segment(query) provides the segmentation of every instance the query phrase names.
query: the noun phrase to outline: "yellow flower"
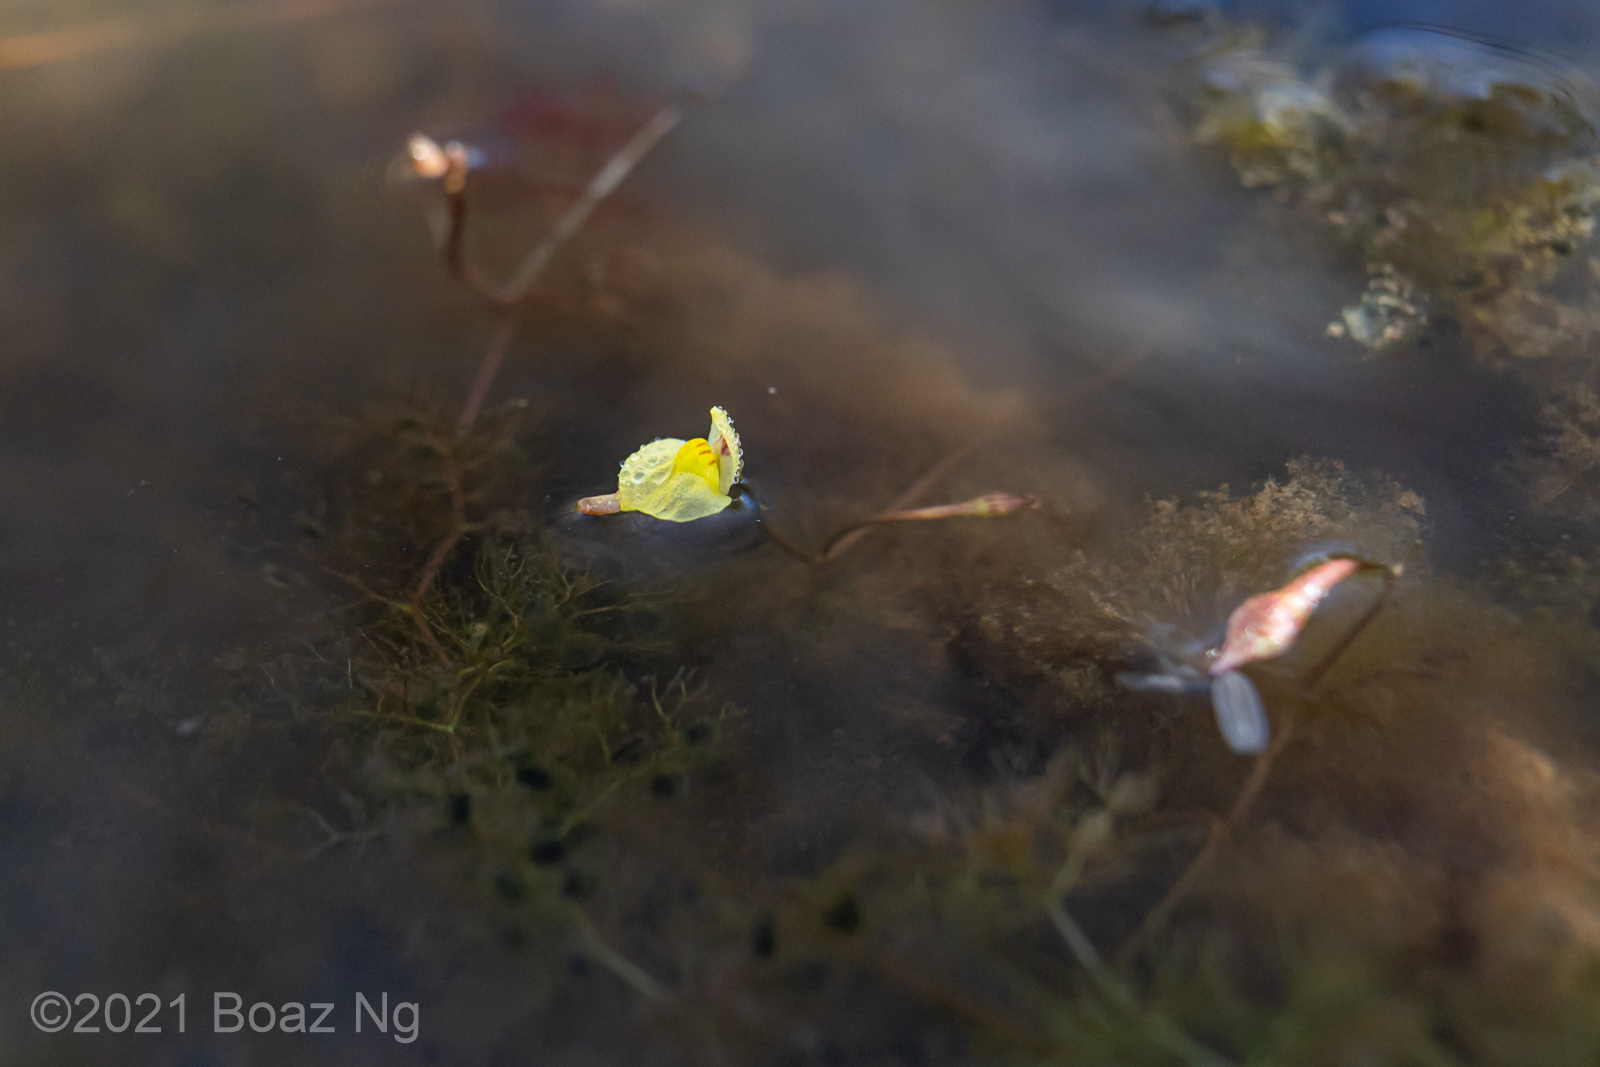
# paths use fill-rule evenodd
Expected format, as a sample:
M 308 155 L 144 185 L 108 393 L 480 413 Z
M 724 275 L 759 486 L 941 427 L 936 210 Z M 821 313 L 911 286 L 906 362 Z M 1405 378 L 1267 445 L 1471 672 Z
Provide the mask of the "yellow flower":
M 579 503 L 581 510 L 591 514 L 637 511 L 667 521 L 688 522 L 720 512 L 732 503 L 729 491 L 740 475 L 742 464 L 739 438 L 726 412 L 720 406 L 710 409 L 712 422 L 707 437 L 688 440 L 661 438 L 642 447 L 622 462 L 616 496 L 589 498 Z

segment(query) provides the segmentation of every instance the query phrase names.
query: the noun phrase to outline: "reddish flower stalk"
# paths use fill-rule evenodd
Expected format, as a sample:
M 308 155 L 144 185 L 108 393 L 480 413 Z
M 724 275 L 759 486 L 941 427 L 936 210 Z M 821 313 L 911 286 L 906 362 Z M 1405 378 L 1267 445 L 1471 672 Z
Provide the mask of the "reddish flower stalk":
M 894 522 L 933 520 L 958 517 L 998 517 L 1026 508 L 1038 507 L 1038 499 L 1033 496 L 1021 496 L 1005 493 L 991 493 L 965 502 L 927 507 L 918 509 L 889 511 L 858 521 L 845 528 L 831 538 L 817 556 L 816 562 L 829 562 L 838 557 L 854 540 L 853 536 L 869 526 Z
M 609 493 L 600 495 L 582 498 L 578 502 L 578 508 L 581 513 L 589 515 L 608 515 L 621 513 L 621 502 L 618 493 Z
M 484 276 L 465 258 L 464 242 L 467 208 L 465 192 L 467 172 L 470 168 L 470 150 L 454 140 L 442 146 L 421 134 L 412 134 L 407 146 L 414 172 L 424 179 L 440 181 L 448 199 L 448 225 L 444 242 L 444 256 L 450 273 L 501 314 L 492 342 L 472 384 L 459 421 L 463 431 L 473 427 L 509 347 L 518 312 L 558 250 L 585 224 L 594 210 L 621 185 L 639 163 L 684 117 L 677 106 L 667 105 L 659 109 L 601 169 L 503 285 Z
M 965 502 L 898 511 L 885 512 L 865 520 L 863 524 L 902 521 L 916 521 L 957 517 L 983 517 L 1004 515 L 1023 508 L 1037 506 L 1037 498 L 1033 496 L 1020 496 L 1004 493 L 992 493 Z

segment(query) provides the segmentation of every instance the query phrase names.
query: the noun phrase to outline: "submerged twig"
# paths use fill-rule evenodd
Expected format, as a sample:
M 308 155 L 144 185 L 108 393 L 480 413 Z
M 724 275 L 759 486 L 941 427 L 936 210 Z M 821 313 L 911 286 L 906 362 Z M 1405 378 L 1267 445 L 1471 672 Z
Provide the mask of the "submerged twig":
M 667 999 L 669 994 L 656 979 L 604 941 L 585 912 L 577 906 L 573 906 L 572 915 L 587 948 L 599 962 L 641 995 L 651 1000 L 658 1001 Z
M 439 569 L 466 531 L 465 508 L 465 495 L 459 466 L 447 456 L 445 462 L 445 471 L 450 499 L 449 527 L 444 537 L 435 547 L 425 565 L 411 599 L 414 610 L 420 613 L 420 603 L 429 591 Z
M 470 388 L 458 422 L 463 431 L 468 430 L 475 424 L 506 355 L 518 324 L 519 311 L 512 307 L 502 312 L 483 360 Z
M 1115 962 L 1118 969 L 1122 969 L 1147 947 L 1206 872 L 1225 843 L 1245 820 L 1259 795 L 1274 764 L 1293 736 L 1295 720 L 1291 713 L 1284 718 L 1270 746 L 1257 756 L 1251 772 L 1237 795 L 1226 819 L 1214 817 L 1205 843 L 1161 899 L 1145 917 L 1141 924 L 1118 951 Z
M 1148 1038 L 1192 1067 L 1232 1067 L 1231 1062 L 1197 1041 L 1165 1017 L 1154 1012 L 1141 1011 L 1134 993 L 1111 972 L 1096 948 L 1082 929 L 1059 901 L 1052 901 L 1046 910 L 1048 915 L 1073 955 L 1106 997 L 1120 1010 L 1138 1023 Z
M 310 861 L 322 853 L 345 843 L 355 842 L 358 846 L 358 856 L 364 852 L 367 842 L 383 834 L 384 827 L 374 827 L 357 831 L 338 831 L 313 807 L 307 805 L 304 810 L 309 813 L 325 835 L 325 840 L 307 852 L 304 857 L 305 861 Z
M 221 7 L 137 16 L 108 17 L 66 28 L 28 33 L 0 38 L 0 72 L 43 67 L 118 52 L 176 46 L 200 36 L 291 25 L 402 3 L 409 0 L 302 0 L 293 4 L 276 0 L 257 0 Z

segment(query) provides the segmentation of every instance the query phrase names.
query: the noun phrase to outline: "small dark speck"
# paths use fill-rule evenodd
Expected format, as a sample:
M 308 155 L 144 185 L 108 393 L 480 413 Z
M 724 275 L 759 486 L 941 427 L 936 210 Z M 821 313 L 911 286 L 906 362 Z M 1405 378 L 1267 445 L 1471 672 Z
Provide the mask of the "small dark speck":
M 566 854 L 566 846 L 560 839 L 539 839 L 530 844 L 529 853 L 530 857 L 535 864 L 546 866 L 561 862 Z
M 1467 971 L 1474 965 L 1481 953 L 1481 939 L 1475 932 L 1463 925 L 1453 923 L 1448 925 L 1439 933 L 1434 950 L 1434 958 L 1440 966 L 1453 971 Z
M 771 916 L 763 916 L 756 924 L 751 933 L 751 948 L 755 955 L 764 959 L 770 959 L 775 955 L 776 947 L 776 940 L 774 924 Z
M 649 743 L 650 739 L 648 734 L 641 732 L 633 735 L 621 742 L 611 753 L 611 760 L 614 764 L 625 765 L 637 762 L 642 758 Z
M 516 773 L 516 780 L 522 785 L 532 790 L 539 791 L 549 789 L 553 783 L 550 774 L 542 768 L 534 765 L 528 765 L 518 769 Z
M 843 933 L 851 933 L 861 925 L 861 916 L 858 905 L 852 896 L 844 896 L 824 914 L 824 918 L 829 926 Z
M 561 891 L 562 897 L 572 900 L 584 900 L 592 895 L 596 885 L 594 877 L 577 870 L 569 870 L 563 880 Z

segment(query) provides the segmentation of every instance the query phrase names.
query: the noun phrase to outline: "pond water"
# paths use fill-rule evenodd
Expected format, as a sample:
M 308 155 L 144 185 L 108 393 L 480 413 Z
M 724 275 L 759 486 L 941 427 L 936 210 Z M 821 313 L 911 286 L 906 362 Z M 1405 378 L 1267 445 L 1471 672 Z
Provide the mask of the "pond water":
M 1600 1058 L 1600 553 L 1600 411 L 1594 366 L 1600 335 L 1600 14 L 1581 4 L 1233 5 L 664 0 L 447 4 L 430 0 L 12 3 L 0 18 L 1 567 L 5 639 L 0 665 L 0 1061 L 9 1064 L 1591 1064 Z M 1356 560 L 1273 648 L 1215 683 L 1233 711 L 1265 708 L 1270 746 L 1236 754 L 1218 731 L 1208 671 L 1234 608 L 1336 558 Z M 709 468 L 669 448 L 655 470 L 733 505 L 699 522 L 577 512 L 643 444 L 705 434 Z M 506 310 L 487 299 L 647 121 L 682 113 Z M 460 192 L 407 164 L 408 135 L 472 146 Z M 1004 493 L 1003 515 L 854 523 Z M 736 424 L 742 490 L 719 483 L 717 405 Z M 455 202 L 465 213 L 457 272 L 441 249 Z

